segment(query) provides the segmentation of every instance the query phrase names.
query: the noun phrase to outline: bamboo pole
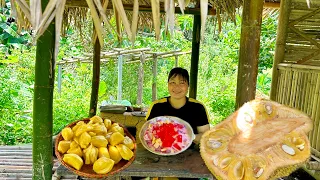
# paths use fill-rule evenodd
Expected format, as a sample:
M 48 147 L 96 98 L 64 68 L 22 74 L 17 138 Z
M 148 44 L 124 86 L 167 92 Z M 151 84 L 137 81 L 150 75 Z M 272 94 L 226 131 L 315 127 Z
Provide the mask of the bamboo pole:
M 33 103 L 33 138 L 32 142 L 33 176 L 33 180 L 51 179 L 52 175 L 52 166 L 53 168 L 52 153 L 53 155 L 52 144 L 53 112 L 53 92 L 54 88 L 55 66 L 54 56 L 55 48 L 55 26 L 52 22 L 45 31 L 42 36 L 39 37 L 37 41 L 36 51 L 35 74 L 34 92 Z M 49 1 L 50 0 L 41 0 L 42 8 L 42 12 L 44 10 Z
M 197 89 L 197 82 L 198 70 L 199 58 L 200 40 L 201 22 L 201 20 L 200 15 L 194 15 L 193 28 L 192 47 L 191 61 L 190 76 L 190 84 L 189 97 L 196 99 Z
M 155 55 L 153 55 L 153 62 L 152 71 L 153 75 L 152 84 L 152 101 L 155 101 L 157 98 L 157 56 Z
M 140 62 L 138 72 L 139 72 L 138 75 L 138 83 L 137 100 L 137 104 L 140 105 L 142 104 L 143 90 L 143 84 L 144 80 L 143 82 L 144 76 L 144 70 L 143 68 L 145 60 L 145 54 L 142 50 L 140 57 Z
M 273 65 L 273 69 L 271 86 L 270 99 L 273 100 L 275 99 L 276 95 L 278 74 L 278 64 L 283 61 L 285 54 L 285 48 L 287 35 L 287 31 L 290 13 L 291 7 L 291 0 L 285 0 L 280 2 L 280 10 L 278 23 L 277 36 L 276 42 L 275 55 Z
M 295 96 L 296 92 L 297 84 L 297 71 L 293 69 L 292 70 L 293 74 L 292 76 L 292 80 L 290 82 L 291 86 L 291 90 L 289 96 L 289 105 L 290 107 L 294 107 Z
M 289 91 L 286 92 L 286 97 L 285 95 L 286 99 L 285 104 L 288 105 L 289 105 L 290 101 L 290 95 L 292 90 L 292 86 L 293 72 L 291 68 L 290 68 L 288 72 L 288 78 L 286 84 L 287 82 L 287 88 L 285 88 Z
M 262 21 L 263 1 L 248 0 L 244 0 L 242 17 L 241 32 L 240 47 L 238 69 L 237 85 L 236 102 L 236 110 L 240 107 L 245 103 L 255 98 L 256 89 L 256 85 L 258 70 L 258 64 L 260 44 L 261 23 Z
M 99 90 L 100 74 L 100 65 L 101 65 L 100 61 L 101 43 L 99 43 L 99 39 L 97 38 L 94 44 L 94 48 L 93 65 L 92 84 L 91 95 L 90 106 L 89 117 L 95 116 L 97 111 L 98 95 Z
M 314 102 L 315 100 L 313 107 L 314 117 L 313 122 L 314 120 L 313 133 L 313 137 L 312 141 L 313 143 L 313 147 L 317 149 L 318 150 L 320 150 L 320 146 L 319 142 L 320 138 L 320 126 L 319 128 L 320 120 L 320 101 L 320 73 L 318 73 L 317 76 L 317 81 L 316 88 L 314 94 Z
M 308 107 L 307 109 L 309 102 L 308 104 L 308 99 L 310 95 L 309 96 L 309 92 L 311 81 L 311 75 L 312 75 L 309 71 L 307 74 L 307 82 L 305 92 L 305 97 L 303 105 L 304 103 L 303 113 L 304 111 L 307 115 L 307 111 Z
M 299 99 L 299 108 L 302 112 L 304 107 L 303 101 L 304 102 L 305 93 L 306 83 L 306 74 L 308 74 L 304 71 L 302 72 L 301 73 L 301 91 L 300 93 L 301 95 Z
M 281 86 L 282 82 L 281 80 L 283 76 L 282 73 L 283 72 L 279 70 L 279 76 L 277 85 L 278 87 L 276 95 L 276 101 L 279 102 L 280 102 L 280 95 L 282 91 L 282 84 Z
M 304 72 L 299 71 L 298 80 L 298 90 L 296 98 L 296 99 L 295 103 L 296 101 L 295 107 L 299 109 L 300 111 L 301 109 L 301 102 L 302 94 L 303 90 L 302 92 L 303 84 L 303 78 Z
M 280 76 L 279 80 L 279 84 L 278 86 L 279 88 L 279 92 L 276 94 L 278 97 L 277 103 L 278 102 L 282 103 L 282 97 L 283 89 L 284 75 L 285 75 L 283 70 L 280 70 L 279 68 L 279 78 Z

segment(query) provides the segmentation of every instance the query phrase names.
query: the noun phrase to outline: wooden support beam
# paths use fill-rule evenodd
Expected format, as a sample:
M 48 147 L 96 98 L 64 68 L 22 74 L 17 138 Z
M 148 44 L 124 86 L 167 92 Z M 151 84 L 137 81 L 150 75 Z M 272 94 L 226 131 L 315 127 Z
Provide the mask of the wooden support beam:
M 291 0 L 282 0 L 280 6 L 280 10 L 278 24 L 277 35 L 275 51 L 275 55 L 273 65 L 272 81 L 271 86 L 270 99 L 275 101 L 276 100 L 277 86 L 279 73 L 278 70 L 278 64 L 282 62 L 284 59 L 285 53 L 285 49 L 287 34 L 289 19 L 291 8 Z
M 263 6 L 265 8 L 279 9 L 280 7 L 280 2 L 265 2 Z
M 191 60 L 190 77 L 190 84 L 189 97 L 196 99 L 197 89 L 197 84 L 198 70 L 199 58 L 200 40 L 201 21 L 201 19 L 200 15 L 194 15 L 193 29 L 192 46 Z
M 241 29 L 240 50 L 239 54 L 238 73 L 237 83 L 236 104 L 236 110 L 240 107 L 245 103 L 251 100 L 255 99 L 256 85 L 257 76 L 258 72 L 258 64 L 260 44 L 260 38 L 262 18 L 263 5 L 263 1 L 249 0 L 244 0 Z
M 100 77 L 100 58 L 101 48 L 98 37 L 96 40 L 94 46 L 93 66 L 92 85 L 91 95 L 90 106 L 89 117 L 96 115 L 97 105 L 98 100 L 98 96 Z

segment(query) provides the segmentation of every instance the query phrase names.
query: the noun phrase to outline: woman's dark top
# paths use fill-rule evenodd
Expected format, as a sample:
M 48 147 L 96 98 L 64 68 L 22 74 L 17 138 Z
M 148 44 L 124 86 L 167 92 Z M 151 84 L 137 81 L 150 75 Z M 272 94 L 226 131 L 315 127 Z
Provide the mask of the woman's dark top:
M 187 99 L 186 104 L 182 107 L 179 109 L 175 109 L 169 102 L 169 97 L 166 97 L 159 100 L 154 101 L 150 107 L 150 108 L 147 115 L 146 116 L 146 120 L 149 120 L 155 117 L 160 116 L 174 116 L 182 119 L 190 124 L 195 134 L 198 134 L 197 127 L 197 126 L 201 126 L 209 124 L 208 119 L 208 115 L 206 110 L 203 104 L 195 99 L 186 97 Z

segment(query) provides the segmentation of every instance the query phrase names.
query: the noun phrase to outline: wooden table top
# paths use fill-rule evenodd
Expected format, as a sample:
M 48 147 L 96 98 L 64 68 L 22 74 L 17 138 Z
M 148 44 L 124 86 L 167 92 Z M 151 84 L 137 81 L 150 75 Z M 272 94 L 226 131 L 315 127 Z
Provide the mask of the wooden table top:
M 114 176 L 128 176 L 151 177 L 168 177 L 191 178 L 205 178 L 214 179 L 214 178 L 206 166 L 200 155 L 199 150 L 189 149 L 184 152 L 177 155 L 171 156 L 162 156 L 154 154 L 145 149 L 140 143 L 137 147 L 136 157 L 132 164 L 129 167 L 118 173 Z M 62 176 L 69 175 L 73 173 L 66 168 L 62 165 L 57 169 L 57 175 Z

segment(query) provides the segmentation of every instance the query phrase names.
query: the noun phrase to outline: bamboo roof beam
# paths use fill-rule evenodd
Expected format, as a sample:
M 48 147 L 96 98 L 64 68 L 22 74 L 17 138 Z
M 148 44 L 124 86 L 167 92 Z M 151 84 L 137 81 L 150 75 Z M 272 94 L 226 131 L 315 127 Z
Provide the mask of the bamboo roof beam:
M 88 6 L 86 2 L 87 1 L 79 0 L 67 0 L 66 5 L 68 7 L 83 7 L 87 8 Z M 184 12 L 184 14 L 189 14 L 200 15 L 200 8 L 193 8 L 185 7 Z M 152 12 L 152 10 L 151 5 L 140 5 L 139 8 L 139 12 Z M 133 11 L 133 4 L 123 4 L 124 10 L 127 11 Z M 209 8 L 208 13 L 208 15 L 216 15 L 216 10 L 213 8 Z M 165 13 L 164 7 L 164 3 L 160 3 L 160 13 Z M 182 14 L 180 7 L 176 7 L 175 10 L 175 14 Z M 113 7 L 111 3 L 110 3 L 106 9 L 113 10 Z

